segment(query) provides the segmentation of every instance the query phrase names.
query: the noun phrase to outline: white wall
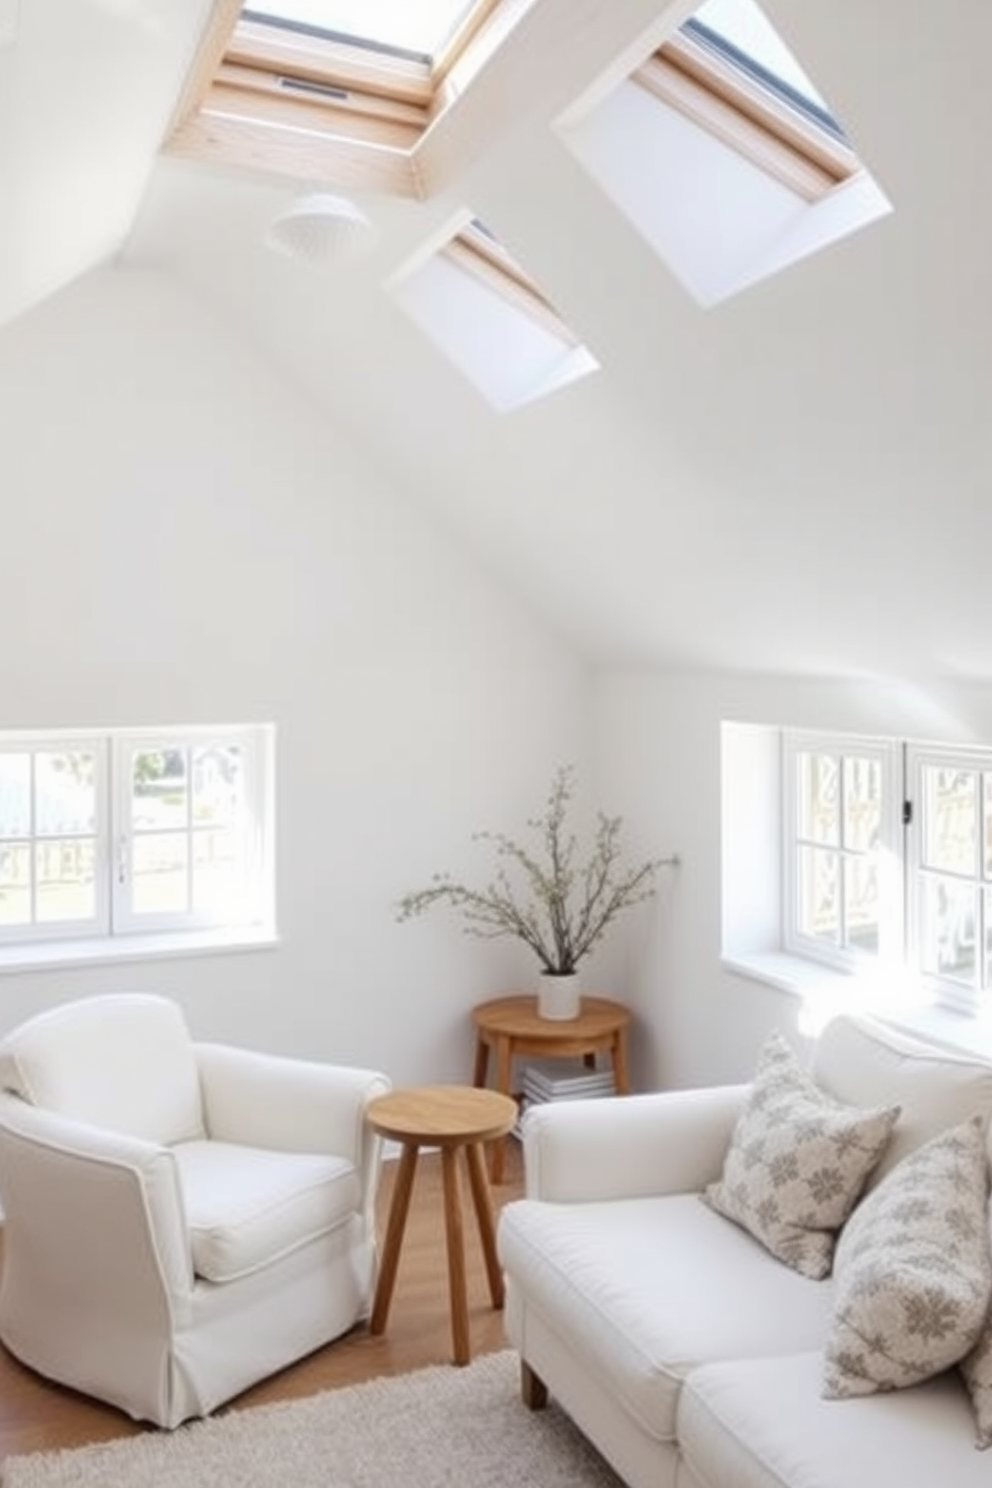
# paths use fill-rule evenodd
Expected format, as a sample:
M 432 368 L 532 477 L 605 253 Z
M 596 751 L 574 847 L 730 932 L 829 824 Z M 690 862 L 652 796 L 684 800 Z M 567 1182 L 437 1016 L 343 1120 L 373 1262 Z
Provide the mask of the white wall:
M 0 728 L 270 720 L 277 724 L 280 947 L 270 951 L 0 977 L 0 1030 L 52 1003 L 106 989 L 158 989 L 181 999 L 197 1036 L 239 1039 L 254 1046 L 375 1064 L 399 1080 L 466 1078 L 470 1067 L 469 1007 L 532 971 L 514 944 L 469 941 L 445 915 L 403 926 L 394 922 L 394 901 L 438 870 L 477 864 L 469 836 L 475 828 L 513 829 L 542 804 L 553 764 L 582 758 L 588 731 L 588 680 L 578 660 L 421 517 L 340 434 L 301 405 L 256 357 L 164 278 L 108 268 L 2 330 L 0 341 Z
M 721 787 L 720 724 L 725 720 L 773 726 L 791 726 L 963 744 L 992 742 L 992 687 L 966 684 L 906 682 L 826 682 L 720 675 L 672 676 L 621 671 L 600 678 L 596 690 L 597 778 L 603 794 L 637 826 L 638 840 L 648 851 L 676 851 L 682 860 L 642 930 L 626 975 L 638 1018 L 632 1064 L 639 1085 L 686 1086 L 747 1077 L 762 1039 L 773 1026 L 799 1036 L 800 999 L 721 968 Z

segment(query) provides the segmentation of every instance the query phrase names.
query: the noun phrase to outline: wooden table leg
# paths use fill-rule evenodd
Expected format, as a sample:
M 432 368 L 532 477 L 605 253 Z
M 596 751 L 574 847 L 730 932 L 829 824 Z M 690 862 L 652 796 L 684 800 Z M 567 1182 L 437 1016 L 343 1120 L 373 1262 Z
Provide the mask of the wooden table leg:
M 496 1040 L 496 1064 L 495 1089 L 505 1095 L 511 1096 L 512 1042 L 510 1036 L 500 1034 Z M 503 1179 L 505 1138 L 498 1138 L 491 1143 L 490 1175 L 492 1183 L 499 1184 Z
M 630 1091 L 629 1076 L 627 1058 L 627 1038 L 625 1029 L 620 1029 L 616 1035 L 613 1050 L 613 1061 L 615 1090 L 618 1095 L 627 1095 Z
M 496 1249 L 495 1226 L 491 1196 L 481 1144 L 469 1143 L 465 1149 L 474 1204 L 493 1308 L 500 1309 L 504 1304 L 504 1280 Z
M 476 1088 L 482 1088 L 486 1086 L 488 1070 L 489 1046 L 480 1032 L 477 1037 L 475 1056 L 473 1083 Z
M 403 1145 L 394 1191 L 392 1196 L 385 1240 L 382 1254 L 370 1327 L 371 1334 L 380 1334 L 384 1331 L 390 1307 L 410 1202 L 419 1149 L 418 1144 L 412 1142 Z
M 463 1222 L 456 1162 L 458 1150 L 457 1146 L 444 1146 L 442 1150 L 442 1165 L 446 1236 L 454 1363 L 465 1366 L 470 1360 L 469 1324 Z

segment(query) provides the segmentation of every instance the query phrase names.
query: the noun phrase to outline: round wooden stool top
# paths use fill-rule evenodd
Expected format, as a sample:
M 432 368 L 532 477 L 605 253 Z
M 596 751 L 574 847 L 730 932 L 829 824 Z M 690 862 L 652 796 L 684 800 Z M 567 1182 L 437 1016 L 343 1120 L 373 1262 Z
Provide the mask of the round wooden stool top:
M 378 1133 L 403 1143 L 423 1143 L 442 1147 L 489 1141 L 504 1136 L 513 1128 L 518 1114 L 516 1102 L 510 1097 L 493 1090 L 456 1085 L 438 1085 L 401 1088 L 374 1099 L 367 1107 L 367 1119 Z

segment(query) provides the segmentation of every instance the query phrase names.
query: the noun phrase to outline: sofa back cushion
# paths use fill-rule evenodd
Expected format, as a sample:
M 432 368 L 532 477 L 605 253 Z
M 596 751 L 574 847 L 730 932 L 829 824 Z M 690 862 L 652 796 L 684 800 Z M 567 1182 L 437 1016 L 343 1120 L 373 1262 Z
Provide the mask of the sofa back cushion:
M 167 998 L 144 994 L 115 994 L 84 998 L 52 1009 L 17 1027 L 0 1042 L 0 1086 L 28 1102 L 82 1122 L 166 1145 L 203 1136 L 199 1079 L 193 1046 L 180 1007 Z
M 944 1051 L 935 1046 L 896 1031 L 874 1019 L 846 1014 L 837 1016 L 823 1031 L 814 1050 L 812 1072 L 818 1085 L 839 1100 L 854 1105 L 898 1104 L 902 1110 L 888 1145 L 868 1184 L 873 1186 L 902 1159 L 934 1137 L 980 1113 L 987 1118 L 992 1114 L 992 1062 Z

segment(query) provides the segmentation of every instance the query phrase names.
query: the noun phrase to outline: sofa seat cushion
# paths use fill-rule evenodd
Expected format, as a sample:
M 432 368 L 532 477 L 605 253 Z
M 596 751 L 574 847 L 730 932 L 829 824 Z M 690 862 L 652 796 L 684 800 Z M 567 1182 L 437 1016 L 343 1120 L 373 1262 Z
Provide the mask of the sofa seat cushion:
M 644 1430 L 659 1440 L 673 1440 L 679 1390 L 687 1373 L 704 1361 L 797 1351 L 818 1346 L 824 1336 L 831 1305 L 831 1283 L 807 1279 L 780 1263 L 745 1231 L 716 1213 L 696 1193 L 585 1204 L 558 1204 L 526 1199 L 505 1206 L 498 1231 L 500 1254 L 525 1307 L 532 1308 L 597 1379 L 600 1388 L 619 1399 Z
M 678 1417 L 679 1448 L 694 1475 L 709 1488 L 901 1488 L 904 1484 L 951 1485 L 955 1488 L 989 1488 L 988 1459 L 974 1447 L 974 1428 L 968 1399 L 955 1370 L 902 1391 L 842 1400 L 825 1400 L 821 1393 L 823 1356 L 817 1351 L 794 1356 L 714 1363 L 692 1373 L 682 1392 Z
M 359 1177 L 353 1165 L 343 1158 L 320 1154 L 297 1154 L 212 1141 L 195 1141 L 177 1145 L 174 1150 L 191 1238 L 194 1274 L 211 1282 L 225 1282 L 250 1274 L 347 1221 L 361 1205 Z

